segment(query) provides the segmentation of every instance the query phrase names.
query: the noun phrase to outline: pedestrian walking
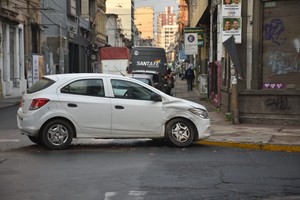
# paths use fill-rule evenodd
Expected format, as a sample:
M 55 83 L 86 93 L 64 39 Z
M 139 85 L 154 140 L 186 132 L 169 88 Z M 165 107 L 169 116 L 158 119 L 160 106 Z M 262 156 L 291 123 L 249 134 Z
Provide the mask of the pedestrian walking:
M 192 91 L 193 89 L 193 84 L 195 76 L 194 71 L 192 67 L 192 64 L 189 64 L 189 66 L 185 73 L 185 77 L 187 81 L 188 91 Z

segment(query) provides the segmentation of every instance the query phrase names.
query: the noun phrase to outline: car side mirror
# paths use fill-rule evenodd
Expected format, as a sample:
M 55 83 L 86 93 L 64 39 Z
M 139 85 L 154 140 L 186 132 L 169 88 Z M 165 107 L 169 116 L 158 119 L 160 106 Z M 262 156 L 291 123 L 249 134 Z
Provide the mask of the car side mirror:
M 162 99 L 160 95 L 156 93 L 153 92 L 150 97 L 151 100 L 156 101 L 162 101 Z

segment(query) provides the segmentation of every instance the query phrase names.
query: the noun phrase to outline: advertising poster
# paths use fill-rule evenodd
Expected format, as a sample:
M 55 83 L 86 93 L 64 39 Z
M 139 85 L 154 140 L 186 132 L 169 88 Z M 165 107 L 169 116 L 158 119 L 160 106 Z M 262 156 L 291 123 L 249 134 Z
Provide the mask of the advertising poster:
M 26 75 L 27 83 L 27 87 L 31 87 L 33 83 L 32 76 L 32 57 L 30 56 L 25 56 L 25 63 Z
M 240 42 L 241 44 L 241 37 L 242 33 L 241 32 L 241 28 L 242 18 L 240 17 L 236 18 L 238 17 L 232 18 L 228 17 L 224 17 L 223 20 L 223 25 L 222 30 L 223 28 L 222 35 L 222 42 L 226 41 L 227 39 L 233 35 L 235 39 L 235 43 L 239 44 Z
M 198 37 L 198 45 L 202 47 L 204 46 L 204 34 L 205 28 L 203 27 L 198 27 L 192 28 L 188 27 L 184 29 L 184 33 L 197 33 Z
M 43 56 L 39 56 L 38 58 L 39 64 L 38 62 L 39 66 L 39 79 L 41 79 L 44 74 L 43 73 L 44 59 L 44 57 Z
M 234 36 L 235 42 L 235 43 L 240 44 L 242 39 L 242 27 L 241 8 L 242 0 L 222 0 L 222 29 L 222 42 L 226 41 L 229 37 Z
M 39 80 L 43 75 L 43 69 L 44 61 L 43 56 L 37 55 L 33 55 L 32 58 L 32 82 L 33 84 Z
M 185 54 L 188 55 L 193 55 L 198 54 L 198 42 L 197 37 L 198 39 L 198 34 L 196 33 L 185 33 Z
M 222 0 L 222 14 L 223 16 L 234 17 L 240 17 L 241 15 L 241 6 L 242 0 Z
M 39 80 L 39 56 L 37 55 L 33 55 L 33 57 L 32 62 L 33 60 L 32 67 L 32 76 L 33 84 Z

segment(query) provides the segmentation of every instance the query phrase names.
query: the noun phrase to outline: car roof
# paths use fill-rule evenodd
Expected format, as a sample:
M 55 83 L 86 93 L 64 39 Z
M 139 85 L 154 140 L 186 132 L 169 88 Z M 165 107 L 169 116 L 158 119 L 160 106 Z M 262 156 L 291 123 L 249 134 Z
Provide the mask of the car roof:
M 125 76 L 112 74 L 94 73 L 68 73 L 64 74 L 61 74 L 45 75 L 42 77 L 48 78 L 57 82 L 65 82 L 73 79 L 80 78 L 106 78 L 104 77 L 112 78 L 116 78 L 125 80 L 129 80 L 134 82 L 138 81 L 137 80 L 130 76 Z M 146 76 L 151 76 L 151 74 L 144 74 Z M 142 74 L 138 74 L 141 75 L 143 75 Z M 145 85 L 147 85 L 146 83 Z M 139 82 L 140 84 L 140 81 Z
M 62 79 L 66 79 L 81 78 L 98 77 L 117 77 L 115 78 L 125 77 L 125 76 L 109 74 L 95 73 L 67 73 L 63 74 L 60 74 L 46 75 L 43 77 L 48 78 L 55 80 Z
M 150 75 L 157 74 L 159 73 L 155 71 L 143 70 L 135 70 L 131 72 L 133 73 L 131 74 L 147 74 Z
M 79 79 L 90 78 L 106 78 L 104 77 L 112 78 L 116 78 L 124 80 L 129 80 L 134 82 L 138 81 L 140 83 L 138 80 L 131 77 L 118 75 L 111 74 L 95 73 L 68 73 L 64 74 L 60 74 L 46 75 L 42 77 L 48 78 L 57 82 L 63 83 L 74 79 L 81 78 Z M 144 84 L 143 82 L 142 84 Z M 146 83 L 145 85 L 147 85 Z
M 132 48 L 134 49 L 132 50 L 140 50 L 138 51 L 149 50 L 160 51 L 165 52 L 164 48 L 151 46 L 137 46 Z
M 132 74 L 132 77 L 136 77 L 145 78 L 149 78 L 153 76 L 150 74 Z

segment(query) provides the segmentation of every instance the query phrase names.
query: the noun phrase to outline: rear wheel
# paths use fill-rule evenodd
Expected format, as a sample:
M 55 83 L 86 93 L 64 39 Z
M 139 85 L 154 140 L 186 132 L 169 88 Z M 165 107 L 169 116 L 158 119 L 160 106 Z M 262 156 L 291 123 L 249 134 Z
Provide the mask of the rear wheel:
M 41 134 L 41 140 L 44 146 L 50 149 L 55 150 L 60 150 L 65 149 L 71 144 L 73 137 L 73 130 L 71 126 L 67 121 L 63 120 L 57 120 L 59 119 L 48 122 L 43 128 Z
M 166 127 L 166 139 L 167 139 L 169 143 L 178 147 L 186 147 L 190 145 L 193 142 L 195 134 L 192 124 L 187 120 L 177 118 L 179 119 L 174 119 L 169 122 Z

